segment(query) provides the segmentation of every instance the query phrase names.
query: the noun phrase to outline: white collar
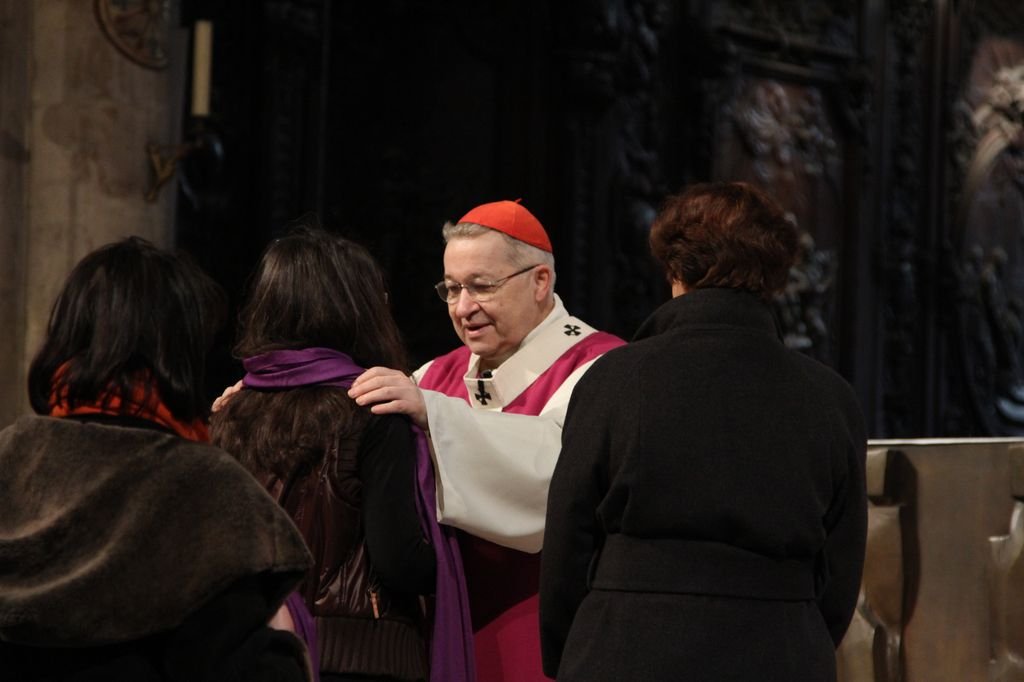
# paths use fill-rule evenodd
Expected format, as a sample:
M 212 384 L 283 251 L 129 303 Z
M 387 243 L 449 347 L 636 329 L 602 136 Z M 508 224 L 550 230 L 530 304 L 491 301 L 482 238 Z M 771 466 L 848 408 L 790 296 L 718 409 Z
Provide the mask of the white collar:
M 487 376 L 479 376 L 479 355 L 471 354 L 464 379 L 472 407 L 480 409 L 500 410 L 514 400 L 571 347 L 597 330 L 568 314 L 561 300 L 556 293 L 553 308 L 543 321 L 527 334 L 515 352 Z

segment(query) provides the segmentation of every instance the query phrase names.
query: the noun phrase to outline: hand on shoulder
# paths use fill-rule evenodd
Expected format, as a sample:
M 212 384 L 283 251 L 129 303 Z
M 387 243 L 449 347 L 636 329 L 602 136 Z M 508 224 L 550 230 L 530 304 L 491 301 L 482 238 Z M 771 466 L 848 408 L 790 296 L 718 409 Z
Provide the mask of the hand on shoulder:
M 223 393 L 218 397 L 214 401 L 211 408 L 211 412 L 216 412 L 223 408 L 235 393 L 239 392 L 243 387 L 243 383 L 241 379 L 238 382 L 224 389 Z
M 411 377 L 398 370 L 382 367 L 374 367 L 367 370 L 355 380 L 347 394 L 360 406 L 370 406 L 373 414 L 406 414 L 419 426 L 425 430 L 428 426 L 426 408 L 422 393 Z

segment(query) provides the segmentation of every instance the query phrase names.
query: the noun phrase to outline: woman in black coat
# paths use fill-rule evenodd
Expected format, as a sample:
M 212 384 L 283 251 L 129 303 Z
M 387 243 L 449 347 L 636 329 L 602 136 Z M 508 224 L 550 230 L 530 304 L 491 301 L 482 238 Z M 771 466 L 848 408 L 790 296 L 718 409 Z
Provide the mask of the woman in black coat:
M 665 269 L 674 295 L 643 324 L 632 344 L 610 352 L 596 362 L 575 389 L 564 427 L 562 452 L 550 487 L 541 581 L 541 630 L 545 672 L 562 680 L 610 681 L 705 680 L 811 681 L 836 679 L 834 651 L 849 624 L 858 594 L 866 539 L 865 431 L 855 395 L 847 383 L 827 367 L 783 346 L 767 301 L 784 286 L 798 249 L 797 232 L 774 201 L 748 184 L 701 184 L 669 199 L 651 229 L 652 252 Z

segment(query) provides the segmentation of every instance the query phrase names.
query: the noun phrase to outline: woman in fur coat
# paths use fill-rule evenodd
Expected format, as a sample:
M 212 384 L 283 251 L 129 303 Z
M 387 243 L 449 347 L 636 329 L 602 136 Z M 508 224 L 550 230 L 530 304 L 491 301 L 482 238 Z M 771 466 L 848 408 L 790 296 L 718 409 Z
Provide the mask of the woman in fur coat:
M 304 682 L 314 673 L 304 645 L 293 633 L 267 627 L 311 562 L 296 526 L 255 480 L 227 454 L 205 442 L 204 358 L 223 313 L 223 293 L 187 258 L 161 250 L 132 237 L 92 252 L 74 268 L 55 303 L 44 342 L 31 367 L 29 377 L 31 403 L 38 415 L 23 417 L 0 433 L 0 678 L 5 680 L 175 682 L 231 681 Z

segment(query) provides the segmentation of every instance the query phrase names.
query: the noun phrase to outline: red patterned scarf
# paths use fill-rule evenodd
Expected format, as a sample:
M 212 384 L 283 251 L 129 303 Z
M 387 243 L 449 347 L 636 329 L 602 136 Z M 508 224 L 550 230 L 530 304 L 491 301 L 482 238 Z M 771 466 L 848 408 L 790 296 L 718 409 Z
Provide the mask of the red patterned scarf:
M 90 415 L 128 416 L 149 421 L 169 429 L 185 439 L 202 442 L 209 442 L 208 427 L 204 420 L 198 418 L 188 423 L 176 418 L 162 401 L 156 386 L 150 386 L 147 393 L 148 375 L 142 374 L 133 386 L 131 394 L 127 400 L 116 392 L 108 391 L 102 393 L 93 401 L 86 403 L 77 403 L 73 407 L 68 404 L 66 385 L 59 396 L 55 390 L 50 399 L 50 416 L 59 417 Z M 59 384 L 59 378 L 67 368 L 65 364 L 55 373 L 54 384 Z

